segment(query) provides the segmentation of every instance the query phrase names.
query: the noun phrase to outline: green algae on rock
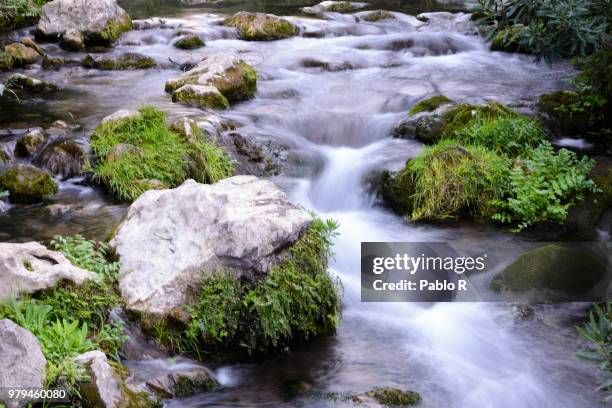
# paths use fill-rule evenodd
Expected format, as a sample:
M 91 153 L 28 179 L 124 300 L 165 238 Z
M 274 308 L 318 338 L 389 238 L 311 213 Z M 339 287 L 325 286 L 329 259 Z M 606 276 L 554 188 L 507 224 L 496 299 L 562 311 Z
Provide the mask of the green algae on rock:
M 287 20 L 270 14 L 259 13 L 239 12 L 233 16 L 226 18 L 223 22 L 224 25 L 234 27 L 238 29 L 238 33 L 240 38 L 247 41 L 268 41 L 282 39 L 297 35 L 299 31 L 297 27 Z
M 0 187 L 9 191 L 9 201 L 16 203 L 33 203 L 42 201 L 46 197 L 54 194 L 59 190 L 57 185 L 48 172 L 38 169 L 35 166 L 19 164 L 8 168 L 0 174 Z
M 408 114 L 412 116 L 418 113 L 425 112 L 431 112 L 435 110 L 441 106 L 449 104 L 453 102 L 451 99 L 443 95 L 437 95 L 421 101 L 414 105 L 410 110 Z
M 180 49 L 191 50 L 200 48 L 205 46 L 205 42 L 198 36 L 194 34 L 190 34 L 177 40 L 174 44 L 174 46 Z

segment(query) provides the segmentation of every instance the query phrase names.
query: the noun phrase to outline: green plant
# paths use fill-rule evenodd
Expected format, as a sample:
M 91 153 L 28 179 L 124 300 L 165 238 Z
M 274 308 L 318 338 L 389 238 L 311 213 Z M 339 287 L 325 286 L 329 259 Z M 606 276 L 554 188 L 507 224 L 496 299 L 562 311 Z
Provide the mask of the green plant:
M 108 324 L 104 324 L 101 329 L 94 336 L 94 342 L 98 348 L 118 362 L 120 361 L 120 357 L 119 352 L 123 344 L 128 338 L 124 333 L 123 323 L 119 322 L 117 323 L 113 322 Z
M 164 114 L 152 107 L 142 107 L 140 111 L 140 115 L 118 121 L 109 121 L 98 126 L 92 136 L 92 148 L 97 162 L 92 168 L 94 178 L 101 181 L 122 200 L 129 202 L 133 201 L 145 191 L 151 188 L 173 187 L 183 182 L 188 176 L 191 169 L 194 178 L 201 182 L 212 182 L 232 174 L 233 168 L 228 156 L 219 148 L 204 141 L 189 143 L 184 137 L 173 131 L 167 126 Z M 117 146 L 123 146 L 124 150 L 117 150 Z
M 119 262 L 112 260 L 113 256 L 111 247 L 107 244 L 102 242 L 91 240 L 87 240 L 82 236 L 77 234 L 73 236 L 61 236 L 57 235 L 50 241 L 50 248 L 60 252 L 72 263 L 76 266 L 95 272 L 103 279 L 117 280 L 120 267 Z
M 589 342 L 588 346 L 576 353 L 577 357 L 582 360 L 596 365 L 603 372 L 603 376 L 598 383 L 597 391 L 606 391 L 608 394 L 604 401 L 606 403 L 612 401 L 612 303 L 606 303 L 601 306 L 596 304 L 589 315 L 589 319 L 584 325 L 576 327 L 580 335 Z
M 417 157 L 408 163 L 407 170 L 411 174 L 414 191 L 412 215 L 413 219 L 443 219 L 457 216 L 463 213 L 478 216 L 489 214 L 491 210 L 489 203 L 502 195 L 507 179 L 507 160 L 479 146 L 463 146 L 454 141 L 446 140 L 427 148 Z
M 559 57 L 585 56 L 602 47 L 610 41 L 609 29 L 610 21 L 602 11 L 610 8 L 610 0 L 595 1 L 591 0 L 476 0 L 469 5 L 475 16 L 474 22 L 485 35 L 486 40 L 491 40 L 499 33 L 512 28 L 520 27 L 519 31 L 507 31 L 503 42 L 518 42 L 518 48 L 534 54 L 537 59 L 544 59 L 549 62 Z
M 206 350 L 232 351 L 245 349 L 250 353 L 262 353 L 313 336 L 333 331 L 338 323 L 340 310 L 337 286 L 327 273 L 327 260 L 331 253 L 332 238 L 337 225 L 332 221 L 326 222 L 316 219 L 305 234 L 290 248 L 286 257 L 281 263 L 272 267 L 266 278 L 258 282 L 240 281 L 227 272 L 204 278 L 198 301 L 190 310 L 192 318 L 186 331 L 182 335 L 182 344 L 188 344 L 192 352 L 199 354 L 198 343 Z
M 458 141 L 463 144 L 482 146 L 494 151 L 513 157 L 523 153 L 537 145 L 546 138 L 546 134 L 540 125 L 538 121 L 522 116 L 515 117 L 503 117 L 490 120 L 479 120 L 466 127 L 455 132 L 453 139 Z
M 563 223 L 567 215 L 567 210 L 578 201 L 583 199 L 584 191 L 596 192 L 598 189 L 594 182 L 587 177 L 594 165 L 594 161 L 585 156 L 580 159 L 571 151 L 562 148 L 557 154 L 549 142 L 543 142 L 524 159 L 515 161 L 510 173 L 510 187 L 504 199 L 495 199 L 491 204 L 499 210 L 491 217 L 497 221 L 504 223 L 517 223 L 516 231 L 520 231 L 538 222 L 549 221 Z

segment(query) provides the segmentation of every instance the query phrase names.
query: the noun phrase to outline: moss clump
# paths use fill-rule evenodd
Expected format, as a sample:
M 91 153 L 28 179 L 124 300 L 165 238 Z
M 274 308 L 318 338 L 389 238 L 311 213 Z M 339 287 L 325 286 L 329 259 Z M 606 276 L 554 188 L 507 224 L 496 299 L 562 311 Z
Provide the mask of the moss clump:
M 215 86 L 228 101 L 232 103 L 242 100 L 248 99 L 254 96 L 257 88 L 257 73 L 252 67 L 243 61 L 238 61 L 234 66 L 227 70 L 223 76 L 214 79 L 211 83 L 211 85 Z
M 363 18 L 365 21 L 374 22 L 382 20 L 388 20 L 395 19 L 395 16 L 391 13 L 385 10 L 377 10 L 368 14 L 364 17 Z
M 284 19 L 271 15 L 260 13 L 239 12 L 233 16 L 225 19 L 223 23 L 226 26 L 236 27 L 240 38 L 247 41 L 266 41 L 282 39 L 297 35 L 299 30 L 290 22 Z
M 490 205 L 491 200 L 501 197 L 507 178 L 508 161 L 481 147 L 473 146 L 464 146 L 452 141 L 444 141 L 426 149 L 417 157 L 409 162 L 404 170 L 397 176 L 386 181 L 383 197 L 387 198 L 392 208 L 403 212 L 412 208 L 412 219 L 443 219 L 455 217 L 460 215 L 485 216 L 492 212 Z
M 491 102 L 483 105 L 460 104 L 444 112 L 444 127 L 442 132 L 444 136 L 451 137 L 459 130 L 464 128 L 478 121 L 489 121 L 495 119 L 507 117 L 518 117 L 519 115 L 506 106 L 495 102 Z
M 474 122 L 468 126 L 455 132 L 453 139 L 463 144 L 476 145 L 485 147 L 493 151 L 513 157 L 520 155 L 525 156 L 529 150 L 534 148 L 541 142 L 545 140 L 547 135 L 540 125 L 538 121 L 532 119 L 524 116 L 512 116 Z
M 491 288 L 496 291 L 506 289 L 517 292 L 527 291 L 533 289 L 549 289 L 565 291 L 569 293 L 580 294 L 590 289 L 606 275 L 606 266 L 598 257 L 584 250 L 559 246 L 550 244 L 524 253 L 501 273 L 494 278 L 491 284 Z
M 85 42 L 92 43 L 100 43 L 104 45 L 109 45 L 113 43 L 120 38 L 123 33 L 132 30 L 133 26 L 132 22 L 128 14 L 124 13 L 120 18 L 109 21 L 109 22 L 99 35 L 93 36 L 89 36 L 85 38 Z
M 441 106 L 452 103 L 452 100 L 447 97 L 443 95 L 437 95 L 421 101 L 412 107 L 408 114 L 408 115 L 412 116 L 418 113 L 425 112 L 431 112 L 435 110 Z
M 204 42 L 199 36 L 195 35 L 188 35 L 182 38 L 181 38 L 174 43 L 174 46 L 180 49 L 187 49 L 185 50 L 197 49 L 205 46 Z
M 289 248 L 284 259 L 270 269 L 266 277 L 257 282 L 236 279 L 229 272 L 208 276 L 203 280 L 198 299 L 193 306 L 187 308 L 191 318 L 185 331 L 172 326 L 171 320 L 153 322 L 145 320 L 144 324 L 165 347 L 200 356 L 204 353 L 213 353 L 218 357 L 239 355 L 245 351 L 251 354 L 261 354 L 284 347 L 315 336 L 333 332 L 339 320 L 340 302 L 336 285 L 327 272 L 327 260 L 331 252 L 331 239 L 335 225 L 330 221 L 315 220 L 301 238 Z
M 367 396 L 373 398 L 382 405 L 389 406 L 407 406 L 414 405 L 421 401 L 421 395 L 413 391 L 403 391 L 395 388 L 385 387 L 378 387 L 364 394 Z
M 347 12 L 352 10 L 355 8 L 350 2 L 344 1 L 341 1 L 337 2 L 333 2 L 327 9 L 328 11 L 335 12 Z
M 22 157 L 27 157 L 33 155 L 42 145 L 45 141 L 46 137 L 41 130 L 33 130 L 25 135 L 16 142 L 15 149 L 15 155 Z
M 229 102 L 215 87 L 209 86 L 189 85 L 185 85 L 172 93 L 172 101 L 176 103 L 177 102 L 190 106 L 196 106 L 201 108 L 226 109 L 229 107 Z
M 103 70 L 119 70 L 142 69 L 147 69 L 157 67 L 156 61 L 152 58 L 139 53 L 131 52 L 127 52 L 118 57 L 107 57 L 105 56 L 95 59 L 91 55 L 87 55 L 83 61 L 82 65 L 86 68 L 93 68 Z
M 151 183 L 143 182 L 143 180 L 155 180 L 166 186 L 173 187 L 181 183 L 190 176 L 190 164 L 196 161 L 201 167 L 197 173 L 191 176 L 202 182 L 215 182 L 232 174 L 234 169 L 227 154 L 219 148 L 202 141 L 197 144 L 190 143 L 183 137 L 169 128 L 163 113 L 151 107 L 140 108 L 140 115 L 117 121 L 110 121 L 100 124 L 93 133 L 91 140 L 92 150 L 97 162 L 92 169 L 95 178 L 103 183 L 120 199 L 129 202 L 133 201 L 145 191 L 151 187 Z M 134 145 L 136 149 L 125 151 L 109 160 L 109 155 L 118 144 Z M 207 156 L 195 160 L 194 156 L 208 153 L 214 154 L 210 161 Z M 215 175 L 208 179 L 200 178 L 202 174 Z
M 16 165 L 5 170 L 0 176 L 0 187 L 10 192 L 9 201 L 16 203 L 32 203 L 41 201 L 47 196 L 54 194 L 58 191 L 58 186 L 47 172 L 28 165 Z

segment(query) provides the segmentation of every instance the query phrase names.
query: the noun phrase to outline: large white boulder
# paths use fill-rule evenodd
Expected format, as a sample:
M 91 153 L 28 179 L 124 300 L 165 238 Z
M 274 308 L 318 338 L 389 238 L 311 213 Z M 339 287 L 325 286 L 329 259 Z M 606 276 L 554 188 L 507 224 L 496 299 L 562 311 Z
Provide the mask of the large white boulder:
M 28 243 L 0 243 L 0 301 L 6 301 L 12 295 L 17 297 L 21 295 L 33 293 L 53 287 L 58 283 L 65 280 L 81 285 L 84 281 L 97 279 L 97 275 L 92 272 L 76 267 L 60 252 L 50 250 L 37 242 Z
M 85 43 L 95 43 L 110 44 L 117 40 L 122 33 L 132 28 L 132 22 L 127 12 L 119 6 L 115 0 L 53 0 L 42 7 L 40 18 L 37 28 L 39 33 L 46 37 L 57 37 L 58 39 L 68 32 L 77 32 L 81 34 Z
M 284 249 L 300 237 L 313 220 L 308 212 L 289 201 L 287 195 L 271 182 L 252 176 L 235 176 L 211 185 L 200 184 L 190 180 L 172 190 L 151 190 L 144 193 L 131 205 L 126 218 L 111 242 L 120 257 L 121 263 L 119 285 L 128 309 L 160 317 L 191 301 L 204 276 L 224 271 L 254 279 L 265 276 L 271 264 L 278 261 Z
M 22 388 L 33 387 L 42 388 L 45 380 L 46 360 L 43 354 L 39 341 L 33 334 L 19 326 L 9 319 L 2 319 L 0 323 L 0 388 L 7 387 L 17 387 Z M 15 401 L 2 401 L 0 396 L 0 407 L 3 403 L 9 408 L 26 406 L 25 402 L 19 403 Z

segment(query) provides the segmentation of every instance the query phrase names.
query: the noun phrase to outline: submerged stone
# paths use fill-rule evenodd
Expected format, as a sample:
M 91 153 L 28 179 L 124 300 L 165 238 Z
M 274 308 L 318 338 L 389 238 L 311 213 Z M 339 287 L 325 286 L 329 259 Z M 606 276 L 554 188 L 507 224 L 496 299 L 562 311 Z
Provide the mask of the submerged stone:
M 15 146 L 15 155 L 21 157 L 26 157 L 34 155 L 39 148 L 43 145 L 47 138 L 42 129 L 34 129 L 23 136 L 18 140 Z
M 50 82 L 27 76 L 23 74 L 18 73 L 16 74 L 12 74 L 8 79 L 6 84 L 7 88 L 12 89 L 22 89 L 31 92 L 35 93 L 56 91 L 58 89 L 57 85 Z
M 41 59 L 41 55 L 36 50 L 29 47 L 21 43 L 12 43 L 5 46 L 4 49 L 5 54 L 10 57 L 15 64 L 20 66 L 23 65 L 27 65 L 35 63 Z

